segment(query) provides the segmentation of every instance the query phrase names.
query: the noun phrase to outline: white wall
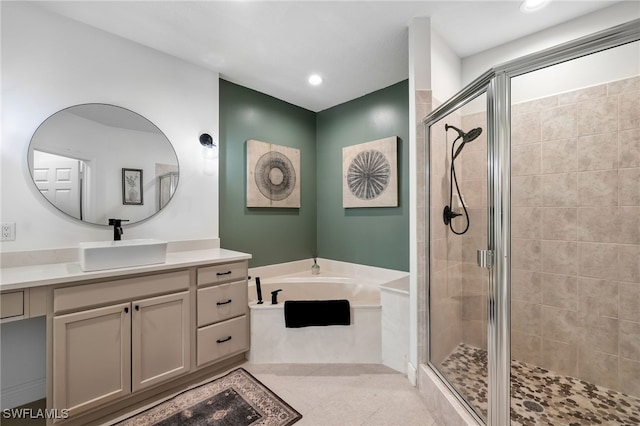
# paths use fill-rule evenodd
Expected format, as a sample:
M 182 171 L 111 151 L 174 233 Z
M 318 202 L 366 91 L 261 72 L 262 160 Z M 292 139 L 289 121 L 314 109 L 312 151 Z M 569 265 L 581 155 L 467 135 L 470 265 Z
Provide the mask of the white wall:
M 640 3 L 636 1 L 624 1 L 609 7 L 556 26 L 502 45 L 462 59 L 462 83 L 466 85 L 491 68 L 514 59 L 568 42 L 612 27 L 632 20 L 640 18 Z M 589 67 L 575 70 L 575 76 L 579 76 L 584 73 L 590 73 Z
M 0 252 L 75 247 L 78 242 L 112 239 L 110 228 L 84 224 L 61 214 L 40 195 L 30 177 L 27 162 L 27 151 L 32 134 L 47 117 L 63 108 L 82 103 L 108 103 L 130 109 L 144 116 L 161 129 L 173 144 L 180 166 L 180 179 L 176 195 L 168 207 L 150 220 L 125 228 L 125 238 L 154 237 L 171 241 L 197 239 L 218 238 L 218 190 L 217 161 L 214 175 L 204 175 L 199 135 L 205 131 L 218 140 L 218 75 L 151 49 L 42 10 L 35 5 L 23 2 L 1 2 L 1 23 L 2 63 L 1 75 L 2 129 L 0 175 L 0 221 L 16 223 L 16 241 L 0 243 Z M 44 322 L 41 318 L 4 324 L 0 330 L 2 370 L 1 409 L 42 397 L 45 392 L 45 339 Z
M 640 42 L 635 42 L 556 65 L 516 77 L 512 79 L 512 103 L 516 104 L 524 101 L 546 97 L 557 94 L 631 77 L 638 75 L 640 68 Z
M 166 209 L 151 219 L 125 228 L 125 238 L 155 237 L 169 241 L 218 238 L 218 185 L 217 168 L 214 175 L 204 175 L 199 135 L 205 131 L 218 140 L 218 74 L 113 35 L 56 15 L 25 2 L 2 2 L 2 91 L 1 194 L 0 215 L 2 222 L 16 222 L 16 241 L 0 243 L 1 252 L 54 248 L 76 247 L 78 242 L 110 239 L 112 234 L 109 228 L 84 224 L 61 214 L 40 195 L 31 180 L 27 166 L 27 150 L 31 137 L 39 124 L 52 114 L 69 106 L 85 103 L 109 103 L 135 111 L 148 119 L 161 129 L 173 144 L 180 164 L 180 178 L 176 195 Z
M 443 102 L 453 96 L 462 88 L 461 72 L 461 60 L 433 29 L 431 32 L 431 60 L 432 90 L 433 98 L 439 102 Z
M 517 77 L 512 80 L 512 104 L 600 84 L 637 75 L 640 64 L 640 43 L 634 43 L 568 62 Z M 537 52 L 640 18 L 640 3 L 636 1 L 625 1 L 537 33 L 462 59 L 462 82 L 465 86 L 491 68 L 509 61 Z M 474 101 L 464 107 L 464 115 L 486 110 L 486 103 L 484 97 L 482 102 Z
M 422 17 L 413 19 L 409 27 L 409 69 L 410 91 L 413 94 L 417 90 L 432 90 L 431 62 L 432 62 L 430 45 L 432 32 L 430 18 L 426 17 Z

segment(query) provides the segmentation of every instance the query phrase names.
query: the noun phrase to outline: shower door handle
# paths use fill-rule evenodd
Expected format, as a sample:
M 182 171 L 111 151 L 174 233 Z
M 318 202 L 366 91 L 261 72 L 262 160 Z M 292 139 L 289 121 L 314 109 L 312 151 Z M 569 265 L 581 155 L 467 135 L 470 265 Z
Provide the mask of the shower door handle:
M 490 269 L 493 265 L 493 251 L 491 250 L 477 250 L 477 263 L 479 267 L 484 268 Z

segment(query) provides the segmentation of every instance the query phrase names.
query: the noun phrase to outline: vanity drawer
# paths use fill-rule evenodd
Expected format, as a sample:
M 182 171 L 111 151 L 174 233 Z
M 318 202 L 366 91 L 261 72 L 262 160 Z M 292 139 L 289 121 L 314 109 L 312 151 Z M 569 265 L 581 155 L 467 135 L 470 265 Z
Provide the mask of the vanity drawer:
M 24 315 L 24 291 L 17 291 L 13 292 L 4 293 L 0 294 L 0 319 L 3 319 L 20 316 Z
M 197 365 L 199 366 L 248 350 L 249 346 L 248 341 L 248 333 L 247 318 L 246 315 L 198 329 L 197 334 Z
M 197 275 L 197 282 L 198 286 L 212 284 L 234 281 L 246 280 L 248 272 L 247 267 L 247 261 L 238 262 L 199 268 Z
M 81 285 L 56 289 L 54 291 L 54 313 L 88 308 L 96 306 L 117 303 L 124 300 L 130 300 L 179 291 L 188 290 L 190 282 L 190 273 L 186 271 L 181 271 L 161 273 L 132 278 L 128 278 L 92 284 Z
M 239 281 L 200 289 L 197 292 L 197 315 L 199 327 L 232 318 L 246 313 L 248 304 L 247 295 L 247 281 Z

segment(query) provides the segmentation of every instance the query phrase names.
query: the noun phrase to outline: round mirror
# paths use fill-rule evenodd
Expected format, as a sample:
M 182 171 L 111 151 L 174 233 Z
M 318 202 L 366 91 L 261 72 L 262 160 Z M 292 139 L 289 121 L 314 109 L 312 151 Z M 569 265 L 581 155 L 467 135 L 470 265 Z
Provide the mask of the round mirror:
M 29 169 L 34 182 L 41 194 L 59 210 L 75 218 L 92 224 L 107 225 L 109 217 L 129 220 L 129 224 L 148 219 L 168 204 L 176 190 L 179 176 L 178 158 L 168 138 L 151 122 L 135 112 L 116 106 L 104 104 L 83 104 L 64 109 L 47 118 L 38 128 L 31 139 L 28 154 Z

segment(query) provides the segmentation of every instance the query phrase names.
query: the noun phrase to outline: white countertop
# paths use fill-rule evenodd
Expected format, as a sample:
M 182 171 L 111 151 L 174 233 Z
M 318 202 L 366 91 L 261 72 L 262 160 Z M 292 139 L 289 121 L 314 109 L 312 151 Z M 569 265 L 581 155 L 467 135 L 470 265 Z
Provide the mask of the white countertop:
M 219 248 L 209 249 L 167 252 L 165 263 L 132 267 L 86 272 L 82 271 L 79 262 L 46 264 L 5 268 L 0 268 L 0 290 L 2 291 L 66 283 L 105 278 L 115 278 L 121 276 L 151 272 L 157 272 L 179 268 L 184 268 L 209 264 L 222 263 L 252 259 L 250 254 Z

